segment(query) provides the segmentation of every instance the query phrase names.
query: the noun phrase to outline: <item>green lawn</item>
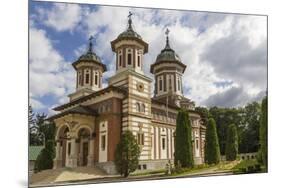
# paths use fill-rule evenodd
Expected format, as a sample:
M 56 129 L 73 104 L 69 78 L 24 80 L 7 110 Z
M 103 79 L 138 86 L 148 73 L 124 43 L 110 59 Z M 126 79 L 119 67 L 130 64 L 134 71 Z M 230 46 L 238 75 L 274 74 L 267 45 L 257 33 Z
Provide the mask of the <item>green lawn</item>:
M 238 164 L 232 168 L 233 172 L 237 174 L 246 173 L 251 173 L 266 172 L 264 167 L 259 164 L 256 159 L 251 159 L 253 160 L 244 160 L 242 161 Z

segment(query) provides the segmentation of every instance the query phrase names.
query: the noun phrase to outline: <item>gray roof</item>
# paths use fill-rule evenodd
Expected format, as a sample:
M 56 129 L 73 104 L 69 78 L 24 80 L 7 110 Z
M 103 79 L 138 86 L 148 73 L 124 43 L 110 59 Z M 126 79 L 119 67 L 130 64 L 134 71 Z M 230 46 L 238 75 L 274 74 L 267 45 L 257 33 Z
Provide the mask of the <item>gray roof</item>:
M 166 45 L 165 47 L 157 57 L 156 60 L 156 62 L 165 61 L 176 61 L 181 62 L 181 59 L 180 58 L 170 46 L 169 43 L 169 38 L 167 37 L 166 41 Z
M 103 71 L 106 71 L 107 70 L 106 65 L 102 63 L 100 57 L 93 51 L 92 46 L 92 38 L 91 36 L 88 49 L 86 53 L 81 55 L 78 59 L 77 61 L 76 61 L 72 64 L 75 69 L 76 69 L 76 66 L 79 62 L 83 61 L 82 62 L 84 61 L 93 63 L 99 65 L 103 67 Z
M 132 21 L 130 18 L 128 21 L 128 26 L 127 30 L 123 32 L 120 34 L 119 35 L 117 38 L 135 38 L 142 39 L 140 35 L 136 32 L 133 30 L 132 25 Z

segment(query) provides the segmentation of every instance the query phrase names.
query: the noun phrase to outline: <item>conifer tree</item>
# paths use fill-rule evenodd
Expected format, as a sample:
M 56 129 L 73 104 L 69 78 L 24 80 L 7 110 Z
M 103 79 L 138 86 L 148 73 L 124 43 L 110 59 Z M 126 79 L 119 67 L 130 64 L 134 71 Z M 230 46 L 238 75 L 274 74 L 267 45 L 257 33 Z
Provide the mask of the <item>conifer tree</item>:
M 206 132 L 205 155 L 205 162 L 208 164 L 218 164 L 220 161 L 220 151 L 218 139 L 216 127 L 216 124 L 213 118 L 209 118 Z
M 177 165 L 179 161 L 181 165 L 183 167 L 191 167 L 194 165 L 192 148 L 191 125 L 188 112 L 184 110 L 180 110 L 178 113 L 176 122 L 176 126 L 175 145 L 175 165 Z
M 227 134 L 226 147 L 225 153 L 227 162 L 228 161 L 232 161 L 236 160 L 238 152 L 238 138 L 236 126 L 233 124 L 232 124 L 228 126 Z
M 260 124 L 260 147 L 261 159 L 263 164 L 267 169 L 267 162 L 268 158 L 267 153 L 267 134 L 268 130 L 267 117 L 267 97 L 265 97 L 262 101 L 261 113 Z

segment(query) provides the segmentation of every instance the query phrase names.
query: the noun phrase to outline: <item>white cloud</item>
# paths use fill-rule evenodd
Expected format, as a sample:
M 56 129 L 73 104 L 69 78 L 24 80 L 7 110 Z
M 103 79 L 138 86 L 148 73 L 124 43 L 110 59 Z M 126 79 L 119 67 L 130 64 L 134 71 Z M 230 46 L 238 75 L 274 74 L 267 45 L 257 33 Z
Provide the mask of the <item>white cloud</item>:
M 35 99 L 31 97 L 30 99 L 30 103 L 33 109 L 36 110 L 44 109 L 46 106 L 38 100 Z
M 39 101 L 41 97 L 47 96 L 51 96 L 56 99 L 59 100 L 66 97 L 66 95 L 73 91 L 75 86 L 75 74 L 70 64 L 66 62 L 60 53 L 53 47 L 52 42 L 47 36 L 45 31 L 31 27 L 30 30 L 30 39 L 29 43 L 30 47 L 29 62 L 29 69 L 30 78 L 29 82 L 30 92 L 30 96 L 32 96 L 32 105 L 35 105 L 38 109 L 43 108 L 47 108 Z
M 82 8 L 77 4 L 58 3 L 54 3 L 54 4 L 51 9 L 47 10 L 48 9 L 38 9 L 38 11 L 40 18 L 46 26 L 48 26 L 54 29 L 59 32 L 68 30 L 72 31 L 79 23 L 82 17 Z
M 54 28 L 58 31 L 76 31 L 88 38 L 91 34 L 95 36 L 94 50 L 98 56 L 102 58 L 103 63 L 107 65 L 108 71 L 104 73 L 104 78 L 103 85 L 107 86 L 106 79 L 115 74 L 115 58 L 110 46 L 110 41 L 114 40 L 118 35 L 126 29 L 127 25 L 127 16 L 129 11 L 133 11 L 133 26 L 136 32 L 142 36 L 143 40 L 149 43 L 149 51 L 144 58 L 144 68 L 145 74 L 154 77 L 149 72 L 150 66 L 155 60 L 158 55 L 165 45 L 165 37 L 164 33 L 167 26 L 170 30 L 170 42 L 171 46 L 178 54 L 187 66 L 183 79 L 184 88 L 188 97 L 195 101 L 197 105 L 206 105 L 210 97 L 217 99 L 216 95 L 223 96 L 222 94 L 234 88 L 243 88 L 243 90 L 236 89 L 238 97 L 248 96 L 247 100 L 252 99 L 266 89 L 266 59 L 259 58 L 260 54 L 264 53 L 266 37 L 266 18 L 257 16 L 220 14 L 166 10 L 119 7 L 99 6 L 96 10 L 91 10 L 84 5 L 81 13 L 82 8 L 74 5 L 59 4 L 54 6 L 51 10 L 40 10 L 39 13 L 48 19 L 44 23 L 49 26 Z M 34 41 L 33 58 L 38 63 L 31 66 L 35 80 L 35 85 L 40 84 L 42 85 L 33 89 L 34 95 L 41 96 L 49 93 L 58 97 L 62 97 L 74 90 L 75 81 L 74 79 L 75 75 L 70 64 L 65 62 L 63 57 L 53 48 L 51 40 L 47 36 L 42 30 L 34 30 L 33 36 L 41 39 L 43 43 Z M 78 46 L 74 52 L 77 57 L 86 51 L 86 44 Z M 251 64 L 255 64 L 253 60 L 260 62 L 258 66 L 254 67 L 255 72 L 246 72 Z M 217 87 L 214 83 L 227 81 L 232 83 L 223 87 Z M 221 41 L 225 41 L 218 51 L 214 51 L 216 46 Z M 48 83 L 44 83 L 43 77 L 47 77 Z M 60 103 L 65 102 L 66 98 L 62 99 L 57 102 Z M 262 73 L 258 79 L 256 72 Z M 47 67 L 42 68 L 47 62 L 49 63 Z M 43 52 L 37 49 L 47 49 Z M 240 66 L 235 67 L 235 63 Z

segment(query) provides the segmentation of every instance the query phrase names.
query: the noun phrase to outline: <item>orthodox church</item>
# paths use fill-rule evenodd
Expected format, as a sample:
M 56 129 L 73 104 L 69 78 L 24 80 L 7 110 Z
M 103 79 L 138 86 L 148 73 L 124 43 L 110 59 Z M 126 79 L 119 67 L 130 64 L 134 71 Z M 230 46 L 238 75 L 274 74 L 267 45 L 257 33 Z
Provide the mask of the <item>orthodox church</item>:
M 200 164 L 204 162 L 205 126 L 202 125 L 200 116 L 195 110 L 195 103 L 183 95 L 182 77 L 186 70 L 186 66 L 170 45 L 168 34 L 169 30 L 166 31 L 166 44 L 151 66 L 150 71 L 154 76 L 155 83 L 153 98 L 151 91 L 152 78 L 148 77 L 143 71 L 144 62 L 143 57 L 148 51 L 149 46 L 136 31 L 133 31 L 131 13 L 128 18 L 128 24 L 127 29 L 111 42 L 111 49 L 116 55 L 116 74 L 109 78 L 107 87 L 103 89 L 102 84 L 103 73 L 107 71 L 106 65 L 101 60 L 93 50 L 92 38 L 90 38 L 89 46 L 87 52 L 79 57 L 72 65 L 76 72 L 76 91 L 68 96 L 70 101 L 53 109 L 59 113 L 49 118 L 55 122 L 56 128 L 56 156 L 54 160 L 54 168 L 68 167 L 73 168 L 80 166 L 95 166 L 100 168 L 110 174 L 116 173 L 114 162 L 114 155 L 116 147 L 124 130 L 130 130 L 135 136 L 141 150 L 138 170 L 155 169 L 164 168 L 169 160 L 172 162 L 174 158 L 174 140 L 176 125 L 176 119 L 177 113 L 180 108 L 184 108 L 189 111 L 192 130 L 193 153 L 195 164 Z

